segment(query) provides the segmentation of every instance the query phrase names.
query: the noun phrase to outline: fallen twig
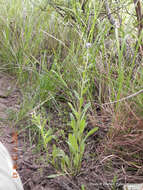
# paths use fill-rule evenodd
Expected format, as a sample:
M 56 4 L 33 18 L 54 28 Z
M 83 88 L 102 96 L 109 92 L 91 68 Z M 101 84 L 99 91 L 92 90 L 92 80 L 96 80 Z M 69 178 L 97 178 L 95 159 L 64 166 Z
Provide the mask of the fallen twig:
M 143 93 L 143 89 L 142 89 L 137 92 L 128 96 L 116 101 L 106 103 L 102 104 L 102 106 L 116 103 L 121 102 L 134 97 L 142 93 Z

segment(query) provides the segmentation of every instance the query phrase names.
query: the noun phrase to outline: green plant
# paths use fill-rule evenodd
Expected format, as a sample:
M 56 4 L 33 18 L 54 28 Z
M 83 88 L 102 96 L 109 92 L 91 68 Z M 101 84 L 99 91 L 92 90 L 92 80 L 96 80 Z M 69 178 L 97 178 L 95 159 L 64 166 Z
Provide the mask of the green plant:
M 112 181 L 112 190 L 116 190 L 117 177 L 118 176 L 114 176 L 114 177 Z
M 82 183 L 81 188 L 81 190 L 86 190 L 84 185 Z
M 48 119 L 44 118 L 39 114 L 37 115 L 34 111 L 32 114 L 32 120 L 31 120 L 34 125 L 40 130 L 42 141 L 43 139 L 43 145 L 45 150 L 47 154 L 47 161 L 50 162 L 50 158 L 48 150 L 48 142 L 49 144 L 51 140 L 57 138 L 53 135 L 53 131 L 52 128 L 48 127 L 48 129 L 45 129 L 46 124 L 47 120 Z
M 8 71 L 16 76 L 22 94 L 21 103 L 18 111 L 11 112 L 11 106 L 9 110 L 9 118 L 16 125 L 25 118 L 28 119 L 31 112 L 33 113 L 32 124 L 32 134 L 37 134 L 37 127 L 40 133 L 37 147 L 44 148 L 47 153 L 47 160 L 51 164 L 64 175 L 66 174 L 75 176 L 80 172 L 86 147 L 87 138 L 96 132 L 98 123 L 106 124 L 106 120 L 93 122 L 93 128 L 88 132 L 88 120 L 87 115 L 91 114 L 93 119 L 98 120 L 98 114 L 106 118 L 106 113 L 110 115 L 107 123 L 111 126 L 106 128 L 109 140 L 111 140 L 115 132 L 121 127 L 116 127 L 116 123 L 121 126 L 129 122 L 130 127 L 130 117 L 127 115 L 135 115 L 134 123 L 142 121 L 143 95 L 141 90 L 143 78 L 142 56 L 140 51 L 142 47 L 142 39 L 143 35 L 142 31 L 138 34 L 138 26 L 142 27 L 141 23 L 137 24 L 136 14 L 133 1 L 121 1 L 114 3 L 110 1 L 66 0 L 22 0 L 0 0 L 0 71 Z M 121 20 L 120 27 L 115 27 L 113 22 Z M 93 160 L 98 154 L 94 151 L 91 156 Z M 22 130 L 31 130 L 31 124 Z M 46 109 L 46 116 L 42 116 L 43 113 L 42 108 Z M 114 177 L 113 184 L 115 190 L 116 180 Z M 125 133 L 129 133 L 132 130 L 129 128 Z M 61 174 L 56 174 L 49 177 L 54 177 Z M 32 143 L 35 136 L 30 138 Z M 47 117 L 51 121 L 46 123 Z M 120 151 L 124 149 L 123 144 Z M 51 145 L 50 150 L 47 145 Z M 142 132 L 139 128 L 139 134 Z
M 69 105 L 72 111 L 72 113 L 70 113 L 70 120 L 71 118 L 70 125 L 72 130 L 73 131 L 68 134 L 68 138 L 67 142 L 69 149 L 69 155 L 65 154 L 65 152 L 54 145 L 53 148 L 53 154 L 52 152 L 53 158 L 53 163 L 56 167 L 59 166 L 59 165 L 56 164 L 56 158 L 60 158 L 60 165 L 61 168 L 63 172 L 67 172 L 74 176 L 78 174 L 80 172 L 83 156 L 85 149 L 86 141 L 89 136 L 95 133 L 98 129 L 98 127 L 96 127 L 91 130 L 85 135 L 84 132 L 87 124 L 86 121 L 86 113 L 90 106 L 90 102 L 84 105 L 84 96 L 86 95 L 88 83 L 88 77 L 87 73 L 88 67 L 87 68 L 88 60 L 88 49 L 85 53 L 85 62 L 84 62 L 82 71 L 79 73 L 81 76 L 81 80 L 78 85 L 79 89 L 79 94 L 77 91 L 73 91 L 76 98 L 75 106 L 73 106 L 70 102 Z

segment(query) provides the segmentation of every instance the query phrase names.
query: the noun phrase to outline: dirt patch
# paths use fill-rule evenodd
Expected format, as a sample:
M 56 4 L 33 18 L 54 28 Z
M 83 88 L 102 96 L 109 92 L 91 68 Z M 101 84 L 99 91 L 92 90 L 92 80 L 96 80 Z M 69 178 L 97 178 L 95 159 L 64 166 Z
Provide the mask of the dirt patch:
M 0 134 L 1 134 L 0 137 L 1 142 L 2 142 L 6 145 L 10 152 L 11 152 L 12 148 L 13 148 L 13 144 L 11 143 L 12 139 L 12 137 L 11 136 L 14 131 L 11 124 L 9 123 L 8 122 L 8 110 L 17 108 L 16 107 L 16 103 L 18 94 L 16 91 L 17 91 L 14 78 L 12 78 L 9 76 L 2 74 L 0 74 L 0 129 L 1 127 Z

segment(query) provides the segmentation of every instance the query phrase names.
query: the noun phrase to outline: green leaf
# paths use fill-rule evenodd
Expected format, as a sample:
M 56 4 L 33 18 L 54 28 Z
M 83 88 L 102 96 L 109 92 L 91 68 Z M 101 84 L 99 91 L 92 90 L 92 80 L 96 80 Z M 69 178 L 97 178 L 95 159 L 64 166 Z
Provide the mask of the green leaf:
M 65 156 L 65 152 L 61 149 L 58 148 L 58 152 L 57 156 L 60 157 L 64 158 Z
M 53 174 L 46 177 L 48 178 L 52 179 L 50 178 L 55 178 L 60 176 L 64 176 L 66 174 Z
M 68 87 L 65 81 L 63 80 L 62 75 L 59 75 L 56 71 L 52 70 L 50 71 L 52 72 L 56 75 L 66 88 L 68 88 Z
M 53 148 L 52 154 L 53 158 L 56 158 L 57 152 L 57 148 L 55 144 L 54 143 Z
M 76 137 L 72 134 L 70 134 L 69 133 L 68 142 L 70 149 L 72 152 L 72 153 L 76 154 L 74 153 L 78 152 L 78 148 L 79 150 Z
M 83 139 L 80 144 L 80 156 L 82 157 L 83 154 L 85 149 L 85 141 Z
M 45 137 L 50 136 L 52 133 L 53 132 L 51 128 L 49 129 L 47 130 L 49 131 L 46 131 Z
M 87 92 L 88 88 L 89 87 L 86 87 L 83 89 L 82 96 Z
M 83 134 L 86 124 L 85 120 L 83 118 L 80 122 L 80 128 L 79 126 L 80 134 Z
M 70 113 L 70 118 L 71 120 L 75 120 L 75 119 L 72 113 Z
M 78 93 L 76 93 L 78 92 L 74 90 L 75 97 L 79 100 L 80 98 Z
M 74 109 L 73 105 L 69 102 L 68 104 L 70 107 L 72 111 L 76 117 L 77 119 L 78 115 L 78 112 Z
M 64 159 L 66 163 L 68 166 L 68 168 L 70 164 L 70 160 L 68 156 L 66 154 L 64 158 Z
M 65 152 L 61 149 L 57 148 L 56 145 L 53 145 L 53 148 L 52 155 L 54 158 L 59 157 L 65 157 Z
M 82 183 L 81 188 L 81 190 L 85 190 L 85 187 Z
M 96 127 L 94 128 L 88 132 L 85 138 L 84 137 L 84 141 L 91 135 L 95 133 L 98 129 L 98 127 Z
M 80 160 L 80 157 L 78 153 L 74 156 L 74 160 L 73 160 L 75 168 L 78 168 Z
M 80 104 L 80 109 L 82 106 L 84 101 L 83 97 L 80 97 L 80 102 L 79 100 Z
M 45 139 L 45 143 L 47 144 L 52 140 L 53 136 L 49 136 L 49 137 Z
M 74 120 L 75 119 L 71 120 L 70 124 L 74 132 L 75 133 L 77 129 L 76 125 L 76 121 Z
M 86 104 L 82 112 L 82 120 L 84 118 L 87 111 L 91 105 L 89 102 L 88 104 Z

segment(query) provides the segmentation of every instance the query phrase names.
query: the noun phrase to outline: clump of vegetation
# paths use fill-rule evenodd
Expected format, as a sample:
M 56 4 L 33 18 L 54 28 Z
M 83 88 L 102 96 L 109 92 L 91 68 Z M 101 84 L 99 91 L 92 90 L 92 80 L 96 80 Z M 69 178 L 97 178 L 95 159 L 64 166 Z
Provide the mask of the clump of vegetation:
M 26 117 L 30 123 L 38 128 L 41 135 L 41 139 L 36 145 L 43 147 L 46 152 L 48 163 L 55 167 L 56 171 L 66 175 L 76 176 L 82 173 L 82 167 L 83 160 L 86 160 L 86 167 L 88 162 L 102 164 L 101 172 L 104 166 L 104 173 L 109 184 L 114 178 L 112 171 L 117 170 L 116 177 L 117 182 L 128 180 L 130 182 L 130 176 L 127 180 L 130 170 L 135 170 L 139 180 L 142 174 L 141 170 L 142 164 L 142 147 L 138 144 L 142 141 L 143 135 L 141 128 L 142 126 L 142 107 L 143 95 L 142 82 L 143 78 L 142 55 L 143 50 L 142 41 L 142 28 L 141 1 L 98 1 L 86 0 L 80 1 L 76 0 L 62 1 L 34 0 L 26 0 L 22 1 L 18 0 L 0 0 L 0 9 L 1 13 L 0 22 L 0 53 L 1 71 L 6 71 L 13 75 L 16 75 L 23 97 L 19 112 L 16 116 L 16 124 L 21 121 Z M 116 166 L 118 159 L 121 168 L 125 165 L 124 172 Z M 36 127 L 31 127 L 31 133 L 34 129 L 38 133 Z M 102 181 L 100 174 L 97 181 Z M 109 179 L 108 172 L 112 172 Z M 82 189 L 85 189 L 82 183 Z

